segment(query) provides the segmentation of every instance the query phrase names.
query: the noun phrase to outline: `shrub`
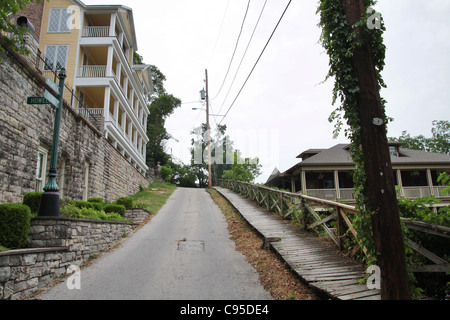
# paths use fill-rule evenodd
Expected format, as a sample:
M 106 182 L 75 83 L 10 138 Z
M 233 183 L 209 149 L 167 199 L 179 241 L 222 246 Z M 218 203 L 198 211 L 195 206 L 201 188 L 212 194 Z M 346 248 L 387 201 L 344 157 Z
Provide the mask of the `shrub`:
M 87 201 L 92 204 L 95 209 L 99 211 L 102 210 L 103 206 L 103 199 L 101 198 L 89 198 Z
M 0 204 L 0 244 L 9 248 L 21 248 L 26 246 L 28 239 L 30 227 L 31 211 L 27 205 L 21 204 Z
M 94 207 L 93 203 L 86 201 L 73 200 L 69 202 L 79 208 L 85 208 L 94 209 Z
M 43 193 L 44 192 L 30 192 L 24 194 L 22 203 L 30 208 L 32 214 L 36 214 L 38 213 L 41 197 Z
M 72 218 L 83 218 L 81 214 L 81 208 L 78 207 L 72 204 L 67 204 L 63 206 L 61 206 L 60 211 L 60 215 L 61 217 Z
M 117 205 L 121 205 L 125 206 L 126 209 L 132 208 L 133 206 L 133 201 L 132 197 L 122 197 L 118 199 L 117 198 L 116 203 Z
M 123 217 L 125 216 L 126 208 L 124 205 L 116 204 L 106 204 L 103 209 L 105 213 L 116 213 Z

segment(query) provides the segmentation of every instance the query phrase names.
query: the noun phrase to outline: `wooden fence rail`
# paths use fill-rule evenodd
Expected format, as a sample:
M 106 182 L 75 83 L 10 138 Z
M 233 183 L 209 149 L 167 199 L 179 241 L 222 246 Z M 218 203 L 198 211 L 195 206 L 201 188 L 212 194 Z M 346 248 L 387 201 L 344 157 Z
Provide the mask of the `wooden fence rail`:
M 272 189 L 267 187 L 238 181 L 226 180 L 220 180 L 219 183 L 221 187 L 232 190 L 253 201 L 267 210 L 278 214 L 284 219 L 291 219 L 295 220 L 305 229 L 320 232 L 320 229 L 333 241 L 340 250 L 344 250 L 344 237 L 350 234 L 355 244 L 352 254 L 354 255 L 358 250 L 362 250 L 365 256 L 370 257 L 367 248 L 361 245 L 357 232 L 353 226 L 351 216 L 357 214 L 357 209 L 353 206 L 345 204 L 295 193 Z M 434 265 L 420 266 L 413 267 L 411 271 L 418 272 L 450 272 L 450 264 L 445 260 L 437 256 L 420 245 L 408 239 L 405 244 L 434 263 Z M 450 228 L 443 226 L 401 218 L 406 227 L 411 230 L 419 231 L 447 238 L 450 238 Z M 334 221 L 333 227 L 326 225 Z

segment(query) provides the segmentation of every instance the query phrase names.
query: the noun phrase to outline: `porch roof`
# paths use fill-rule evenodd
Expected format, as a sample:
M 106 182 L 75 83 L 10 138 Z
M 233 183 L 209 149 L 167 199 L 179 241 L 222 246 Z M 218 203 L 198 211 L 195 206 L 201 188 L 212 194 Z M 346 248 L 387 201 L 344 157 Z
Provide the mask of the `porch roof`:
M 285 174 L 292 174 L 301 168 L 314 167 L 344 167 L 342 166 L 354 167 L 354 165 L 349 148 L 350 144 L 338 144 L 328 149 L 310 149 L 299 155 L 299 157 L 308 153 L 316 152 L 318 153 L 300 162 L 283 173 Z M 450 155 L 401 148 L 402 143 L 394 142 L 390 142 L 389 145 L 395 145 L 399 147 L 399 151 L 398 155 L 391 155 L 391 161 L 393 166 L 406 165 L 434 165 L 441 165 L 446 167 L 450 167 Z

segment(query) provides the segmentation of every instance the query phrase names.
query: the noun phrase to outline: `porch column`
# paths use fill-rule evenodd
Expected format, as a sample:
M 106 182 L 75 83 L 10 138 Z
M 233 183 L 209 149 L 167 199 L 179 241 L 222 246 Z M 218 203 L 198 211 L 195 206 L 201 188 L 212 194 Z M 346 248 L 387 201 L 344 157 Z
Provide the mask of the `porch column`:
M 404 197 L 403 185 L 402 184 L 401 170 L 399 169 L 396 170 L 398 186 L 400 187 L 400 190 L 398 196 Z
M 334 179 L 336 194 L 336 199 L 340 199 L 341 197 L 340 192 L 339 179 L 338 170 L 334 170 Z
M 301 173 L 301 189 L 302 193 L 307 194 L 306 183 L 306 172 L 302 170 Z
M 293 177 L 291 177 L 291 189 L 292 193 L 295 193 L 296 192 L 295 187 L 295 178 Z
M 427 169 L 427 175 L 428 185 L 430 189 L 430 194 L 431 196 L 435 196 L 434 191 L 434 187 L 431 173 L 431 169 Z

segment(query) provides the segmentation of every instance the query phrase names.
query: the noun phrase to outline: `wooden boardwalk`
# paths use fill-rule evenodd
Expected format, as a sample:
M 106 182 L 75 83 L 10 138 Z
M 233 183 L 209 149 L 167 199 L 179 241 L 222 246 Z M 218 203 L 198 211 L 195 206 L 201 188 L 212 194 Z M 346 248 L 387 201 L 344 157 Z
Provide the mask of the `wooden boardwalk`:
M 366 285 L 359 284 L 359 280 L 366 276 L 364 267 L 353 260 L 342 255 L 336 248 L 333 243 L 329 243 L 283 220 L 278 216 L 269 212 L 253 203 L 249 200 L 230 190 L 219 187 L 214 187 L 221 194 L 236 208 L 252 227 L 258 231 L 270 244 L 272 248 L 292 269 L 295 273 L 312 287 L 334 299 L 341 300 L 380 300 L 380 290 L 369 290 Z

